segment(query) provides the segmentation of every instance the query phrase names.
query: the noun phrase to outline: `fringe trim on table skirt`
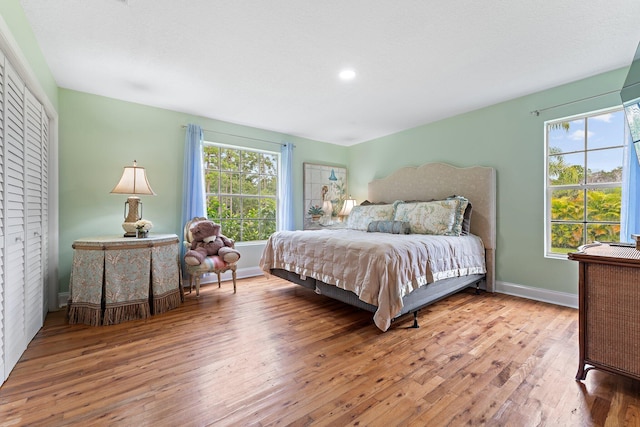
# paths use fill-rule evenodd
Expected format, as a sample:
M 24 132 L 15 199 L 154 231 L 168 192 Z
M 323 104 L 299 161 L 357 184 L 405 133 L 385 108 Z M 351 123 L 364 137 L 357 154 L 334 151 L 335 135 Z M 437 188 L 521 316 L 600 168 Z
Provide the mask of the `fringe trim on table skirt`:
M 161 295 L 154 295 L 153 300 L 153 315 L 158 314 L 166 312 L 170 310 L 178 307 L 181 303 L 181 297 L 179 289 L 175 289 L 165 293 Z
M 68 307 L 67 314 L 69 324 L 85 324 L 93 326 L 99 326 L 101 319 L 101 308 L 100 304 L 82 303 L 71 303 L 66 306 Z
M 150 317 L 150 308 L 148 300 L 116 303 L 110 303 L 106 304 L 103 320 L 103 325 L 111 325 L 131 320 L 144 319 Z

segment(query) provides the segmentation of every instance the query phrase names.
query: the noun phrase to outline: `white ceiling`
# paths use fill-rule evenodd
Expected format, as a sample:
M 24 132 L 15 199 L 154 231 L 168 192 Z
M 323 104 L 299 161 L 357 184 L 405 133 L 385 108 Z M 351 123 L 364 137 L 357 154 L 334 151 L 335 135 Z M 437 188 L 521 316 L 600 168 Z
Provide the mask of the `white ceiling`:
M 76 90 L 342 145 L 351 145 L 628 65 L 640 40 L 640 0 L 273 0 L 20 0 L 58 86 Z M 357 77 L 349 82 L 338 80 L 338 72 L 347 66 L 355 69 Z

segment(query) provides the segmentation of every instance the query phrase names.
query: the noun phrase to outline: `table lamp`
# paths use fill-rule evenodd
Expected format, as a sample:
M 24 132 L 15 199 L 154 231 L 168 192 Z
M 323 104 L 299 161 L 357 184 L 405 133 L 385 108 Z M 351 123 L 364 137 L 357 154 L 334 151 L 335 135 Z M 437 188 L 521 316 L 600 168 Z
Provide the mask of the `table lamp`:
M 122 225 L 125 232 L 124 237 L 136 237 L 136 231 L 135 222 L 142 218 L 142 203 L 140 199 L 137 195 L 155 195 L 149 184 L 144 167 L 138 167 L 135 159 L 132 166 L 125 166 L 121 179 L 111 192 L 113 194 L 131 194 L 125 203 L 124 212 L 125 219 Z M 140 206 L 140 214 L 138 209 Z
M 356 200 L 351 198 L 349 198 L 344 201 L 343 206 L 341 210 L 338 215 L 341 220 L 344 221 L 345 217 L 349 216 L 349 215 L 351 211 L 356 205 Z

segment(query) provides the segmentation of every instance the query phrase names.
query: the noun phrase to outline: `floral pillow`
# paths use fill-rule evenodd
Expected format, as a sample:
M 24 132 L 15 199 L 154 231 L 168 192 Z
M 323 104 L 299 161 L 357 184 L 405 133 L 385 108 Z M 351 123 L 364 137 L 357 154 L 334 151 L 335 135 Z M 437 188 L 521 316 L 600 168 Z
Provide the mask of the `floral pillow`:
M 347 228 L 365 231 L 367 230 L 369 224 L 373 221 L 388 221 L 393 220 L 395 204 L 387 204 L 385 205 L 366 205 L 364 206 L 360 205 L 354 207 L 349 215 L 347 222 Z
M 450 199 L 426 202 L 408 203 L 399 204 L 396 209 L 394 220 L 410 222 L 411 232 L 417 234 L 427 234 L 457 236 L 461 234 L 465 210 L 468 203 L 467 199 L 460 197 Z

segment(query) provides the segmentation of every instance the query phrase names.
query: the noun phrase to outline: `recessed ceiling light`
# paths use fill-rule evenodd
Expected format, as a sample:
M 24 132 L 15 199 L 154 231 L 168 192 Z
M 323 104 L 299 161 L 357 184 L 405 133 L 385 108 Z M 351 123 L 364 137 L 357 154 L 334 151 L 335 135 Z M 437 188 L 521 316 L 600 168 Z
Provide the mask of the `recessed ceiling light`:
M 342 71 L 339 74 L 340 79 L 345 80 L 350 80 L 354 78 L 355 78 L 356 74 L 354 70 L 350 69 L 346 69 Z

